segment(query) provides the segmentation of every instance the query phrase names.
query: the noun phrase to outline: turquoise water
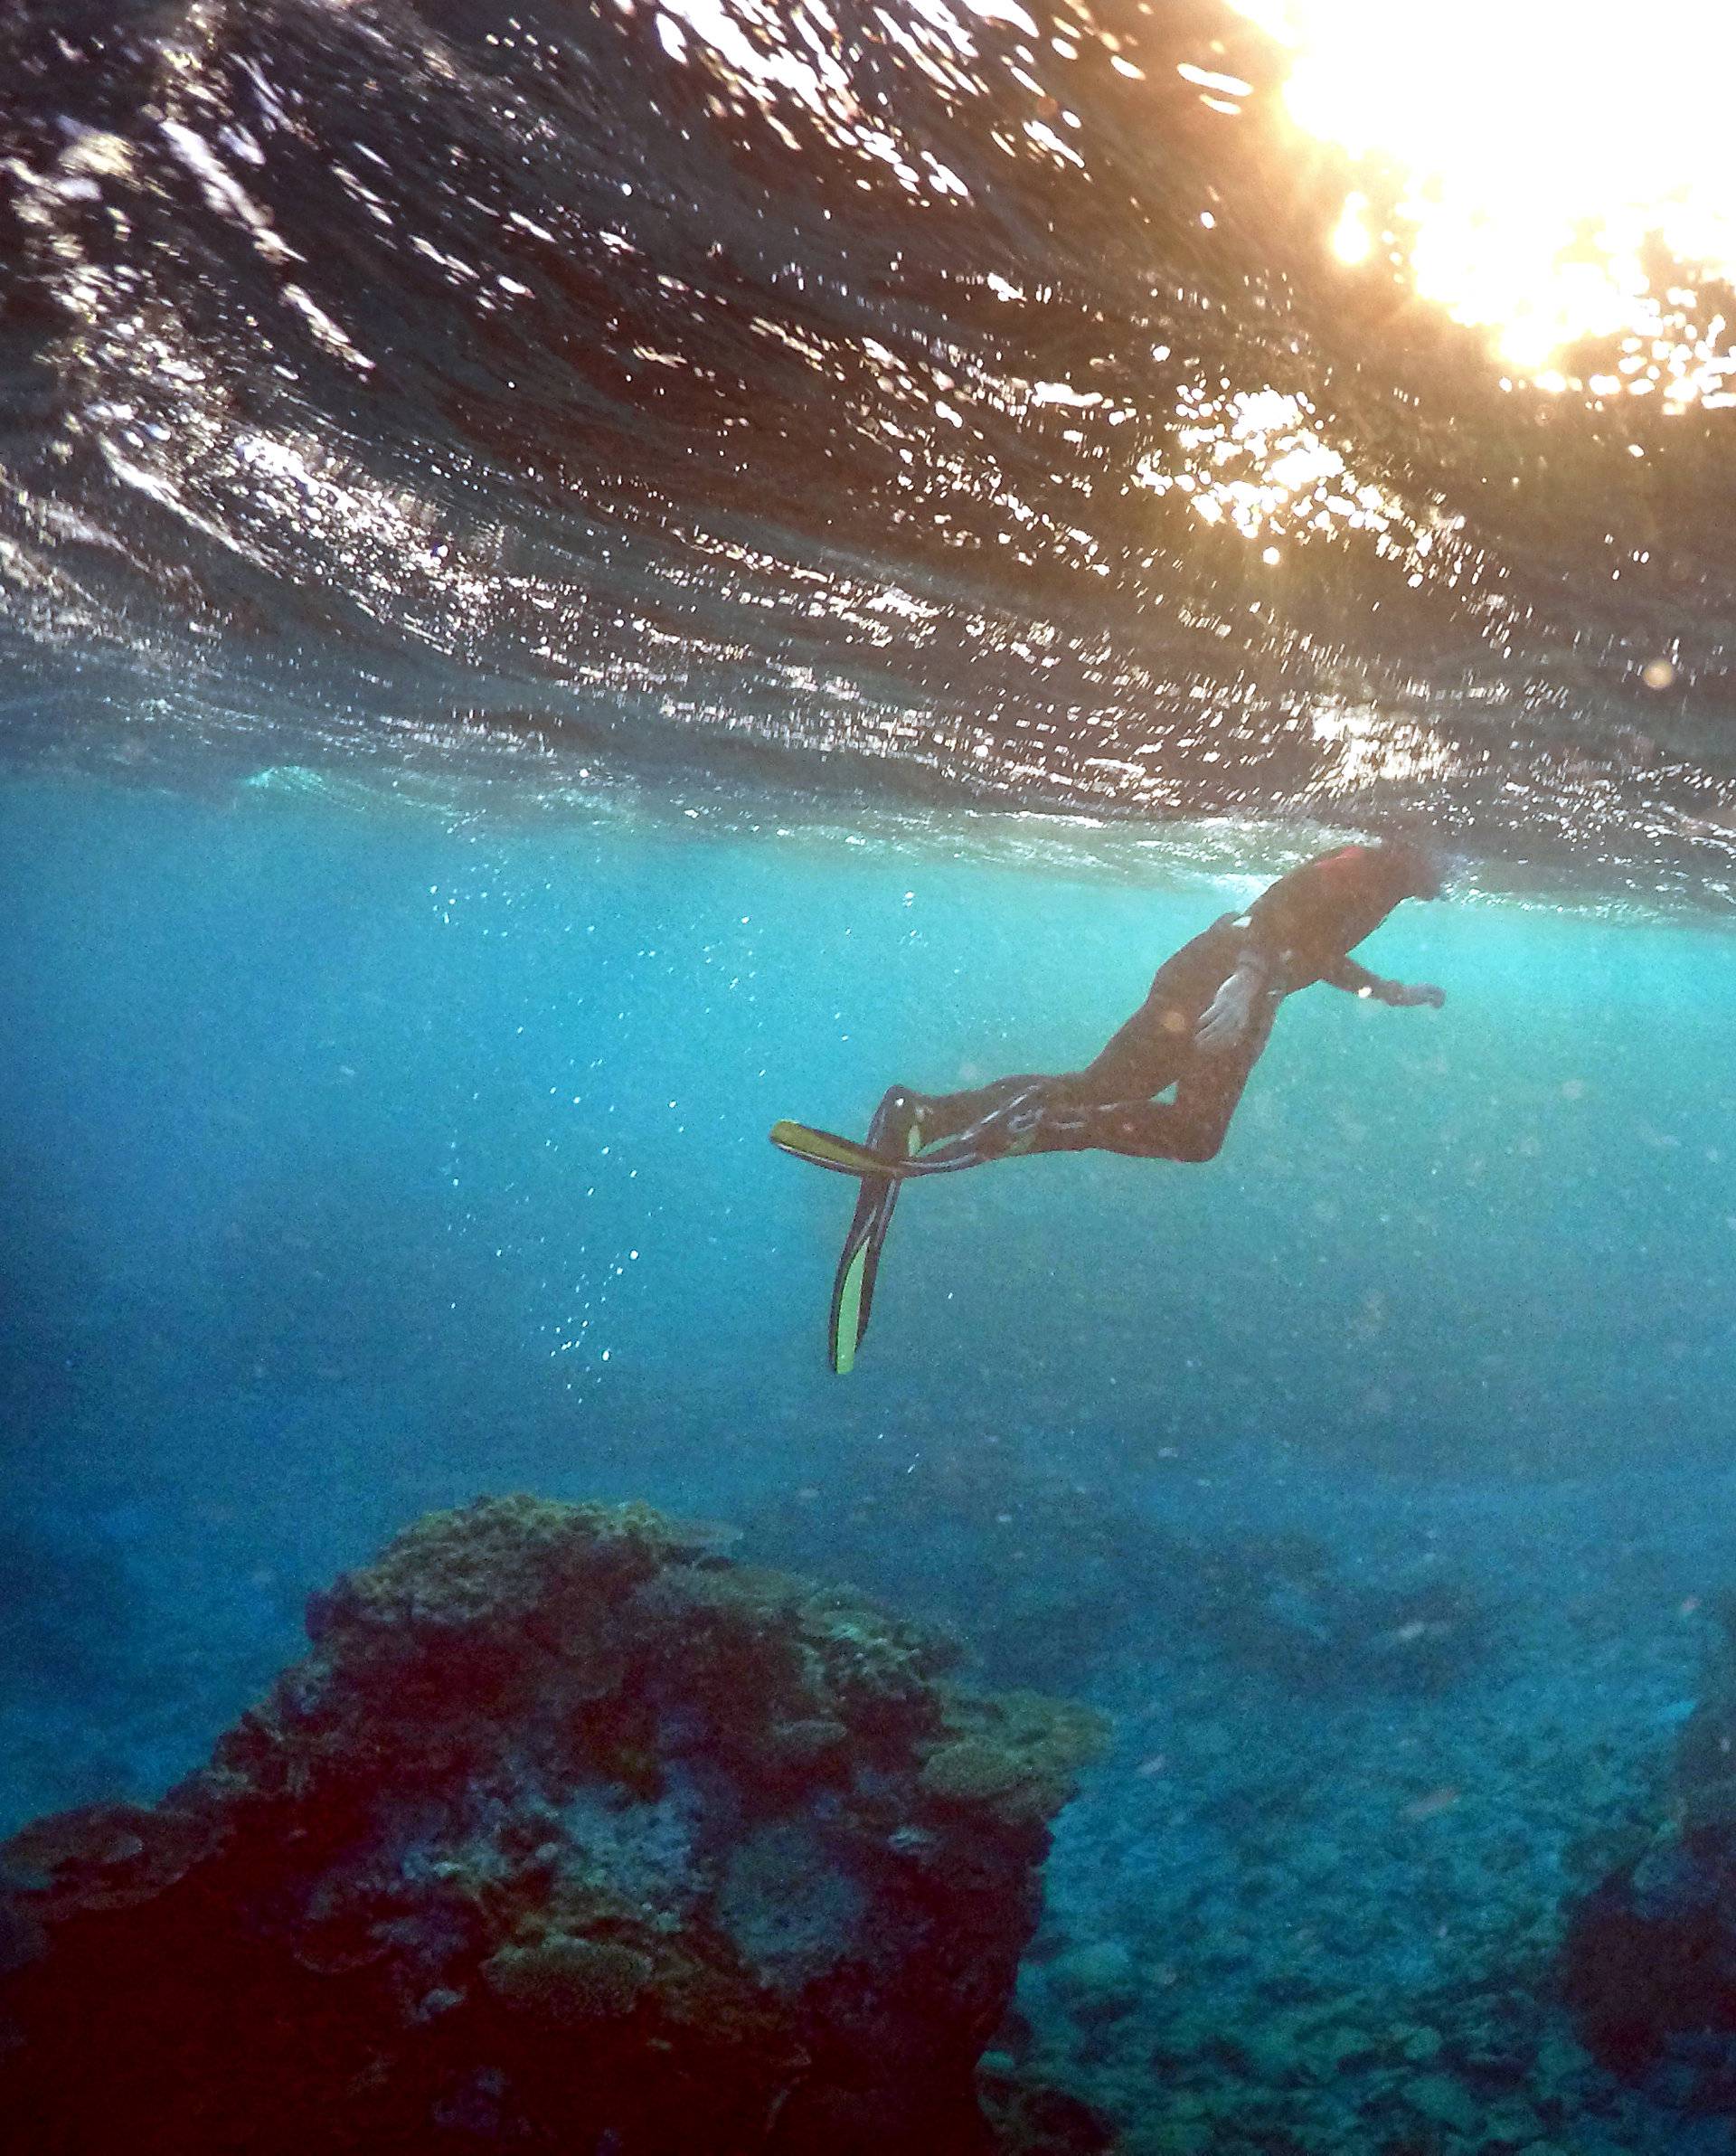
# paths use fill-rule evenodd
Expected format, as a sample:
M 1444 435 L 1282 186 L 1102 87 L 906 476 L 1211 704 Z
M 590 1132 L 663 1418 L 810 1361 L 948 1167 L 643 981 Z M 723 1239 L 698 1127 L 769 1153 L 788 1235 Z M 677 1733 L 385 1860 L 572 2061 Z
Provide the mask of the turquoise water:
M 0 978 L 10 1671 L 0 1704 L 7 1820 L 102 1795 L 157 1793 L 297 1649 L 301 1598 L 423 1508 L 502 1489 L 649 1500 L 740 1526 L 747 1551 L 859 1582 L 958 1623 L 993 1676 L 1080 1692 L 1113 1715 L 1117 1746 L 1063 1822 L 1024 2009 L 1038 2057 L 1162 2148 L 1238 2087 L 1252 2146 L 1397 2147 L 1403 2105 L 1177 2037 L 1175 2016 L 1274 2018 L 1272 1956 L 1307 1966 L 1316 2011 L 1410 2030 L 1426 1996 L 1517 1984 L 1548 2014 L 1543 1963 L 1566 1895 L 1607 1869 L 1609 1837 L 1664 1814 L 1672 1739 L 1696 1691 L 1708 1597 L 1729 1580 L 1730 1255 L 1736 1218 L 1728 1035 L 1736 940 L 1703 917 L 1647 917 L 1584 893 L 1506 896 L 1486 866 L 1444 904 L 1404 906 L 1363 951 L 1379 971 L 1444 986 L 1443 1011 L 1391 1012 L 1320 989 L 1289 1002 L 1220 1159 L 1203 1168 L 1058 1155 L 912 1187 L 901 1204 L 870 1338 L 849 1380 L 825 1368 L 826 1302 L 852 1187 L 776 1154 L 763 1134 L 779 1113 L 854 1130 L 894 1076 L 929 1089 L 1085 1061 L 1139 998 L 1157 960 L 1297 852 L 1269 832 L 1184 838 L 936 818 L 839 834 L 741 813 L 729 827 L 640 814 L 517 813 L 455 792 L 442 809 L 284 779 L 187 794 L 33 777 L 0 789 L 8 963 Z M 1577 2117 L 1575 2147 L 1696 2147 L 1574 2052 L 1561 2025 L 1510 2084 L 1540 2136 Z M 1420 1592 L 1449 1611 L 1445 1660 L 1412 1666 L 1403 1612 Z M 1165 2044 L 1170 2079 L 1207 2108 L 1138 2126 Z
M 13 1250 L 27 1254 L 35 1342 L 65 1340 L 65 1386 L 132 1398 L 130 1452 L 222 1439 L 224 1400 L 390 1395 L 437 1420 L 512 1398 L 553 1446 L 524 1456 L 541 1469 L 618 1430 L 724 1404 L 745 1418 L 739 1443 L 706 1471 L 750 1489 L 785 1445 L 817 1446 L 888 1423 L 1020 1423 L 1108 1437 L 1137 1472 L 1165 1445 L 1284 1444 L 1414 1471 L 1572 1473 L 1718 1445 L 1731 1331 L 1724 1300 L 1736 1196 L 1726 1036 L 1736 946 L 1719 924 L 1497 897 L 1401 909 L 1363 953 L 1382 970 L 1445 986 L 1443 1012 L 1391 1012 L 1320 989 L 1290 1002 L 1220 1159 L 1202 1170 L 1090 1154 L 1008 1164 L 906 1194 L 858 1385 L 825 1373 L 823 1316 L 848 1186 L 777 1157 L 763 1134 L 778 1113 L 854 1130 L 894 1077 L 934 1091 L 1014 1070 L 1076 1067 L 1139 1000 L 1157 960 L 1259 880 L 1210 875 L 1175 851 L 1079 871 L 996 861 L 967 824 L 852 846 L 801 832 L 721 837 L 626 821 L 528 827 L 292 801 L 255 789 L 212 801 L 33 781 L 5 793 L 6 1107 L 13 1144 Z M 42 1442 L 65 1442 L 40 1399 Z

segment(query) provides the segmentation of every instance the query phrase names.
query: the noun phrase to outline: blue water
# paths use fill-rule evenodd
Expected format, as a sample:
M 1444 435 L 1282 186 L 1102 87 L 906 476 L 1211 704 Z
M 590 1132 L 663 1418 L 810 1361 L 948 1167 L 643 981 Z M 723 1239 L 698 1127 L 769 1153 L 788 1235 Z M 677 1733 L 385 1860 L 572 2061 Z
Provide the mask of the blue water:
M 740 1526 L 745 1552 L 851 1579 L 958 1624 L 992 1678 L 1076 1691 L 1112 1714 L 1116 1749 L 1063 1820 L 1024 2002 L 1038 2063 L 1130 2126 L 1135 2150 L 1193 2147 L 1177 2121 L 1241 2121 L 1223 2146 L 1386 2149 L 1409 2113 L 1377 2051 L 1480 2013 L 1504 1983 L 1537 2002 L 1503 2096 L 1578 2149 L 1726 2148 L 1726 2123 L 1686 2127 L 1601 2076 L 1549 2016 L 1548 1946 L 1617 1832 L 1662 1818 L 1673 1737 L 1697 1691 L 1710 1599 L 1736 1568 L 1728 1442 L 1735 1187 L 1725 1015 L 1736 997 L 1736 942 L 1717 920 L 1504 889 L 1486 864 L 1442 904 L 1404 906 L 1365 949 L 1380 970 L 1444 986 L 1443 1011 L 1390 1012 L 1319 989 L 1289 1002 L 1220 1159 L 1202 1168 L 1080 1154 L 1007 1163 L 906 1192 L 858 1370 L 842 1382 L 825 1368 L 825 1306 L 851 1186 L 775 1154 L 763 1132 L 779 1112 L 854 1129 L 893 1076 L 935 1090 L 1012 1069 L 1076 1066 L 1139 999 L 1156 960 L 1260 880 L 1223 867 L 1228 837 L 1266 874 L 1297 849 L 1274 833 L 1138 836 L 940 816 L 831 831 L 741 811 L 727 829 L 637 808 L 533 815 L 454 783 L 438 804 L 280 771 L 190 791 L 25 775 L 0 790 L 7 964 L 1 983 L 9 1671 L 0 1700 L 5 1817 L 167 1784 L 297 1650 L 301 1598 L 420 1510 L 491 1489 L 645 1499 Z M 1444 1661 L 1416 1664 L 1399 1628 L 1417 1608 L 1452 1619 Z M 1363 2065 L 1324 2076 L 1310 2048 L 1323 2019 Z M 1485 2145 L 1448 2116 L 1443 2148 Z
M 1220 1160 L 1205 1170 L 1058 1155 L 920 1187 L 902 1203 L 864 1386 L 831 1384 L 816 1336 L 848 1186 L 775 1157 L 763 1132 L 778 1113 L 854 1130 L 893 1078 L 938 1091 L 1014 1070 L 1077 1068 L 1142 997 L 1156 961 L 1260 880 L 1212 875 L 1161 851 L 1080 873 L 997 862 L 958 824 L 850 846 L 819 835 L 704 837 L 648 818 L 535 827 L 306 802 L 245 784 L 214 799 L 28 781 L 5 791 L 6 1084 L 16 1223 L 46 1338 L 66 1338 L 66 1385 L 180 1395 L 196 1375 L 217 1433 L 223 1397 L 363 1387 L 445 1413 L 456 1394 L 571 1414 L 573 1440 L 699 1390 L 773 1428 L 835 1418 L 994 1421 L 1012 1404 L 1108 1442 L 1140 1473 L 1161 1445 L 1258 1442 L 1430 1469 L 1557 1474 L 1716 1448 L 1731 1327 L 1723 1301 L 1736 1194 L 1723 1016 L 1736 990 L 1736 948 L 1720 922 L 1486 896 L 1401 910 L 1368 950 L 1380 969 L 1447 988 L 1444 1012 L 1394 1013 L 1322 990 L 1290 1004 Z

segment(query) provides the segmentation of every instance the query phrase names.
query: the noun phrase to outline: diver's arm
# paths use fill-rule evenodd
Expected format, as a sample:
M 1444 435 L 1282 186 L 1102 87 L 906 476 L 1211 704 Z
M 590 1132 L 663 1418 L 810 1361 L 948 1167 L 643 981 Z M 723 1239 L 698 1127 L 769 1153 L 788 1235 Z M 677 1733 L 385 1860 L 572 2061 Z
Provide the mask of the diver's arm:
M 1319 976 L 1324 983 L 1361 998 L 1384 1000 L 1383 991 L 1393 985 L 1346 956 L 1339 959 Z
M 1409 985 L 1380 977 L 1345 956 L 1323 971 L 1319 978 L 1326 984 L 1364 998 L 1371 998 L 1393 1007 L 1441 1007 L 1444 1003 L 1444 991 L 1431 984 Z

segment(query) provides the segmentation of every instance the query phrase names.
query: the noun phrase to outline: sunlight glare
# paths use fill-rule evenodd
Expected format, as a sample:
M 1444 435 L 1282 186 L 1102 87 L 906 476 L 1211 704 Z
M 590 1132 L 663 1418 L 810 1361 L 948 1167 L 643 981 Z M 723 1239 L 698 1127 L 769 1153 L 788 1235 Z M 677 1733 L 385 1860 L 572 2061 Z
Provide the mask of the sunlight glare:
M 1736 404 L 1725 320 L 1703 309 L 1697 284 L 1736 280 L 1736 198 L 1728 181 L 1728 85 L 1736 80 L 1736 10 L 1725 0 L 1679 0 L 1662 27 L 1609 0 L 1461 0 L 1453 9 L 1423 11 L 1380 0 L 1233 0 L 1240 12 L 1291 50 L 1284 102 L 1299 126 L 1398 182 L 1396 219 L 1415 289 L 1464 324 L 1489 330 L 1504 364 L 1542 387 L 1548 374 L 1578 390 L 1568 355 L 1583 341 L 1616 342 L 1625 358 L 1598 379 L 1632 395 L 1658 392 L 1665 410 Z M 1362 195 L 1351 195 L 1329 242 L 1335 256 L 1354 264 L 1373 251 Z

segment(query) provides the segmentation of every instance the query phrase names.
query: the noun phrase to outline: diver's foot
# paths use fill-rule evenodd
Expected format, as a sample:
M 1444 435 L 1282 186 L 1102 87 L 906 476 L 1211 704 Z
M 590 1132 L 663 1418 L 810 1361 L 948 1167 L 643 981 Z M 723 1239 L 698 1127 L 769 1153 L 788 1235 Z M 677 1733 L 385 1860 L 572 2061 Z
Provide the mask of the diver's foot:
M 893 1087 L 884 1095 L 871 1121 L 865 1142 L 872 1150 L 889 1159 L 906 1159 L 921 1149 L 925 1106 L 920 1098 L 900 1087 Z
M 925 1156 L 924 1168 L 966 1167 L 1049 1149 L 1046 1126 L 1052 1112 L 1052 1087 L 1048 1081 L 1034 1078 L 978 1121 Z

